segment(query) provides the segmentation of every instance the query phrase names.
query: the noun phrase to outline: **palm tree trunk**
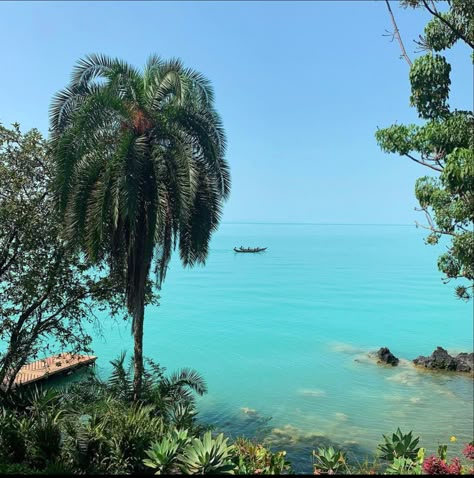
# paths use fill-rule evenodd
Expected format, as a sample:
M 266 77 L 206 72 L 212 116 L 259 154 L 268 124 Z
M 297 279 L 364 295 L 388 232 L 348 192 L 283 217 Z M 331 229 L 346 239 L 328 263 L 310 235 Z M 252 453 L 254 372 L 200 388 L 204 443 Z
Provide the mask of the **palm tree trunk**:
M 144 300 L 142 299 L 139 306 L 135 312 L 134 316 L 133 325 L 134 347 L 134 378 L 133 385 L 134 401 L 136 401 L 140 398 L 142 385 L 143 373 L 144 369 L 143 364 L 143 336 L 144 314 Z

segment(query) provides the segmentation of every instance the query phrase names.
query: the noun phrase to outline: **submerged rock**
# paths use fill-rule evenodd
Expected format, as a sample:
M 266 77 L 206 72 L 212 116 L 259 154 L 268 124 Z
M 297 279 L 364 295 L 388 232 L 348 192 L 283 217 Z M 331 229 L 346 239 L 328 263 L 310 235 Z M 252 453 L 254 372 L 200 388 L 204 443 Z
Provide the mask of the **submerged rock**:
M 474 369 L 474 353 L 461 353 L 454 357 L 449 354 L 446 350 L 438 346 L 436 350 L 428 357 L 420 356 L 412 361 L 417 365 L 430 369 L 464 372 L 471 373 Z
M 378 361 L 384 363 L 394 366 L 397 366 L 399 362 L 399 359 L 392 354 L 388 348 L 384 347 L 383 347 L 379 349 L 377 353 Z
M 257 416 L 258 414 L 257 410 L 252 408 L 246 407 L 241 407 L 241 411 L 245 414 L 251 416 Z

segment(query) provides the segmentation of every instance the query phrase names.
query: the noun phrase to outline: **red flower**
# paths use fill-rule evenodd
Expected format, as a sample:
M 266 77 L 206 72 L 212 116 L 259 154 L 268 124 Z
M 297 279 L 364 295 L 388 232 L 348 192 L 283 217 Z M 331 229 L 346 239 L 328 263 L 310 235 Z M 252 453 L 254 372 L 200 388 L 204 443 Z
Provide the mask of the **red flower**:
M 470 460 L 474 460 L 474 445 L 472 442 L 468 444 L 467 443 L 463 451 L 464 456 Z
M 435 455 L 431 455 L 431 456 L 425 459 L 423 463 L 423 469 L 427 474 L 434 475 L 445 475 L 452 474 L 457 475 L 461 474 L 461 470 L 462 468 L 458 458 L 457 457 L 451 460 L 451 464 L 448 465 L 445 460 L 443 460 Z
M 448 466 L 449 474 L 458 475 L 462 474 L 461 473 L 462 467 L 461 465 L 458 457 L 455 457 L 455 458 L 451 460 L 451 464 Z
M 424 459 L 423 466 L 423 470 L 428 474 L 436 475 L 439 474 L 449 474 L 449 471 L 444 460 L 441 459 L 435 455 L 432 455 Z

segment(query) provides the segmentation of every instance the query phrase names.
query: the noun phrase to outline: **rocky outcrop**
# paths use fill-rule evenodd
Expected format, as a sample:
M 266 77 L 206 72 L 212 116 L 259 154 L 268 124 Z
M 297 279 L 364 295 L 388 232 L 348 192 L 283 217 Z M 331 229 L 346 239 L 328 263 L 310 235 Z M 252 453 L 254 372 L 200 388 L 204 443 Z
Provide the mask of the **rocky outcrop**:
M 389 349 L 385 347 L 381 347 L 377 352 L 378 362 L 380 362 L 394 366 L 397 366 L 399 362 L 399 359 L 391 353 Z
M 461 372 L 473 372 L 474 370 L 474 353 L 459 353 L 456 357 L 458 364 L 457 370 Z
M 474 353 L 461 353 L 454 357 L 449 354 L 446 350 L 438 346 L 436 350 L 429 357 L 421 356 L 413 360 L 415 364 L 429 369 L 444 370 L 471 373 L 474 369 Z

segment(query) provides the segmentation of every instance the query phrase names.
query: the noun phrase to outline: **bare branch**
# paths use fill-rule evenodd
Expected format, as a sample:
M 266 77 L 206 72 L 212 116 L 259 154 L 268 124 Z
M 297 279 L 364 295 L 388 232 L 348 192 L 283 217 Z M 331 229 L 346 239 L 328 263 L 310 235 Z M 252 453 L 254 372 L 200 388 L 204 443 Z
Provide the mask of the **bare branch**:
M 419 227 L 426 229 L 438 234 L 455 236 L 457 235 L 453 232 L 440 230 L 441 229 L 437 229 L 431 216 L 427 208 L 415 208 L 416 211 L 423 211 L 430 226 L 426 226 L 421 224 L 416 221 L 415 222 L 416 226 Z
M 394 31 L 393 35 L 397 38 L 399 44 L 402 52 L 402 55 L 410 66 L 412 65 L 412 61 L 410 59 L 407 54 L 402 40 L 400 34 L 399 30 L 392 11 L 388 0 L 385 0 L 387 7 L 391 17 L 392 23 L 394 27 Z
M 423 225 L 415 221 L 416 226 L 419 227 L 426 229 L 438 234 L 446 235 L 455 236 L 456 234 L 452 232 L 444 231 L 434 228 L 430 226 Z
M 442 168 L 434 166 L 423 161 L 417 159 L 408 153 L 404 155 L 406 156 L 413 161 L 418 163 L 429 168 L 439 172 L 442 172 L 443 170 Z

